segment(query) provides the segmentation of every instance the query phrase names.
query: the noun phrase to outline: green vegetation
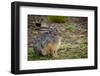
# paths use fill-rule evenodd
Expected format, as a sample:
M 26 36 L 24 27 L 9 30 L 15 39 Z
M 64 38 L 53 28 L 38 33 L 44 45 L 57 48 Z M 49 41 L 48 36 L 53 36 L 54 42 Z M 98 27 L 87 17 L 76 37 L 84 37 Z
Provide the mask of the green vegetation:
M 34 60 L 49 60 L 54 58 L 47 56 L 39 56 L 35 54 L 33 48 L 28 48 L 28 59 L 29 61 Z
M 67 18 L 68 17 L 62 16 L 48 16 L 48 22 L 55 23 L 65 23 Z
M 78 25 L 74 23 L 70 23 L 65 25 L 66 27 L 66 29 L 71 30 L 69 31 L 73 32 L 77 29 Z
M 87 58 L 88 57 L 87 50 L 88 50 L 87 43 L 87 37 L 85 35 L 87 34 L 79 34 L 81 35 L 77 34 L 75 35 L 74 33 L 72 36 L 72 32 L 68 31 L 69 32 L 66 32 L 64 36 L 59 50 L 58 51 L 58 56 L 60 57 L 56 58 L 55 59 L 73 59 Z M 49 56 L 39 56 L 35 54 L 33 48 L 29 48 L 28 51 L 28 59 L 29 61 L 34 60 L 55 60 L 53 59 L 55 58 L 53 58 Z
M 40 56 L 35 54 L 33 49 L 31 45 L 31 47 L 28 47 L 28 59 L 29 61 L 36 60 L 47 60 L 62 59 L 74 59 L 87 58 L 88 56 L 88 45 L 87 41 L 88 43 L 87 38 L 87 28 L 83 28 L 84 26 L 85 25 L 81 25 L 79 24 L 83 22 L 77 23 L 76 23 L 70 20 L 70 22 L 67 22 L 68 18 L 69 19 L 68 17 L 60 16 L 48 16 L 44 19 L 46 19 L 48 24 L 49 21 L 50 25 L 52 23 L 60 23 L 64 25 L 65 27 L 65 32 L 62 34 L 64 35 L 61 43 L 60 49 L 58 51 L 58 56 L 59 56 L 58 58 L 54 58 L 50 56 Z M 28 36 L 32 38 L 29 38 L 28 43 L 29 44 L 30 44 L 29 41 L 30 39 L 32 42 L 33 37 L 35 37 L 38 33 L 40 31 L 36 31 L 32 29 L 32 31 L 31 29 L 32 34 L 28 33 L 31 34 Z M 86 25 L 87 27 L 87 24 Z M 42 32 L 43 34 L 43 31 Z

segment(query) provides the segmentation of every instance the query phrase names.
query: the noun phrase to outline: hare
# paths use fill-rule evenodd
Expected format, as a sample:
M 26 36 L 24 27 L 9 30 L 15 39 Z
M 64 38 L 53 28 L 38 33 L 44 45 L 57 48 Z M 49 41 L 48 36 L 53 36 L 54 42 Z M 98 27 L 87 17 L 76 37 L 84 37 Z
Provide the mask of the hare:
M 45 56 L 48 55 L 46 56 L 51 56 L 55 58 L 56 57 L 58 57 L 58 49 L 60 48 L 62 37 L 61 36 L 62 32 L 61 29 L 62 31 L 61 26 L 60 24 L 50 24 L 48 28 L 47 32 L 44 33 L 36 37 L 37 38 L 33 41 L 35 41 L 33 47 L 34 51 L 36 54 Z

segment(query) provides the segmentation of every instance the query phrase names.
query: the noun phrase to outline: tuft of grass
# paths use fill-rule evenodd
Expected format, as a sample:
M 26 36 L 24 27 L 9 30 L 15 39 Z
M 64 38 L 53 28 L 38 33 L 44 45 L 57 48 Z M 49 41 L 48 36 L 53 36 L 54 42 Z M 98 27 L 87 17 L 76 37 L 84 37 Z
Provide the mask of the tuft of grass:
M 65 23 L 67 18 L 68 17 L 62 16 L 48 16 L 48 22 L 53 23 Z
M 54 58 L 47 56 L 42 56 L 36 55 L 33 49 L 34 48 L 28 48 L 28 59 L 29 61 L 36 60 L 50 60 Z
M 66 28 L 67 29 L 72 32 L 73 32 L 77 29 L 78 25 L 74 23 L 68 23 L 70 24 L 65 24 Z

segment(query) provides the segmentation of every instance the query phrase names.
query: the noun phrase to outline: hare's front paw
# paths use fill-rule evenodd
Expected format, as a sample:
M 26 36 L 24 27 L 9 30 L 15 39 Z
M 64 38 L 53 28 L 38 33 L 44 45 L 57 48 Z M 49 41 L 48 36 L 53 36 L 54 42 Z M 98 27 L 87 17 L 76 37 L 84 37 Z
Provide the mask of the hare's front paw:
M 47 55 L 47 52 L 46 51 L 42 49 L 41 52 L 43 56 Z

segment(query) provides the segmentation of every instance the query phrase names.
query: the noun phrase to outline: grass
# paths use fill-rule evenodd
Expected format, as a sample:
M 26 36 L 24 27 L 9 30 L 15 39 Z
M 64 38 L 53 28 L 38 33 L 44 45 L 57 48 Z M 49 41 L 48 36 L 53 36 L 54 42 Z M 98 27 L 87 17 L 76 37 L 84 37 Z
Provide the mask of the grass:
M 84 34 L 72 34 L 72 31 L 71 33 L 70 28 L 65 34 L 63 38 L 62 43 L 58 52 L 58 56 L 60 57 L 56 58 L 53 58 L 49 56 L 39 56 L 35 54 L 33 48 L 28 48 L 28 59 L 29 61 L 34 60 L 47 60 L 62 59 L 74 59 L 87 58 L 88 57 L 88 53 L 86 52 L 88 52 L 87 48 L 88 50 L 87 43 L 88 45 L 87 40 L 86 33 Z
M 88 49 L 87 45 L 88 47 L 87 38 L 87 32 L 83 33 L 81 32 L 85 32 L 83 31 L 88 29 L 84 29 L 80 27 L 78 26 L 80 25 L 73 23 L 68 23 L 70 24 L 65 24 L 65 25 L 67 32 L 65 33 L 64 34 L 62 42 L 59 50 L 58 51 L 58 55 L 59 57 L 58 58 L 54 58 L 49 56 L 40 56 L 35 54 L 33 48 L 29 47 L 28 50 L 28 59 L 29 61 L 36 60 L 47 60 L 62 59 L 76 59 L 87 58 L 88 56 Z M 53 17 L 51 16 L 50 15 L 49 20 L 56 22 L 60 22 L 61 21 L 62 23 L 64 19 L 62 15 L 62 17 L 59 16 L 55 17 L 57 16 Z M 79 30 L 78 32 L 76 31 Z M 58 21 L 56 21 L 57 19 Z
M 62 16 L 48 16 L 48 22 L 53 23 L 65 23 L 66 22 L 66 18 L 68 17 Z
M 35 54 L 33 48 L 28 48 L 28 59 L 29 61 L 34 60 L 51 60 L 53 58 L 46 56 L 39 56 Z
M 79 44 L 74 44 L 68 43 L 70 44 L 65 44 L 61 45 L 61 47 L 58 52 L 59 58 L 56 59 L 74 59 L 87 58 L 87 44 L 83 44 L 85 43 L 78 45 Z M 28 58 L 29 62 L 31 60 L 53 60 L 54 58 L 47 56 L 40 56 L 36 55 L 33 51 L 33 48 L 29 48 L 28 51 Z
M 77 29 L 78 25 L 74 23 L 70 23 L 65 25 L 66 27 L 66 29 L 71 30 L 69 31 L 73 32 Z

